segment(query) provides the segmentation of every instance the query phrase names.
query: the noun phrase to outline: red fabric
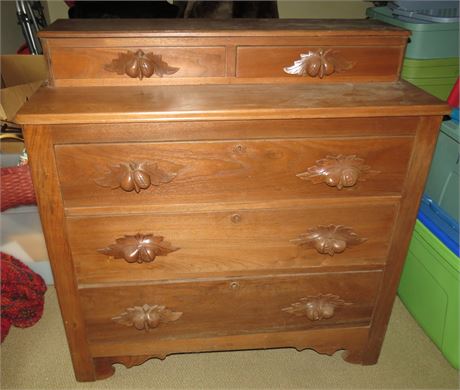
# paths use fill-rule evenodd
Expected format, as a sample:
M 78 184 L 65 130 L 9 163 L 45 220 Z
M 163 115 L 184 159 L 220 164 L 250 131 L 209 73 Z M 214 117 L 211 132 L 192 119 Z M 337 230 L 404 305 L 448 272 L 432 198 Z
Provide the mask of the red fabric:
M 26 43 L 23 43 L 18 49 L 16 54 L 25 55 L 30 55 L 31 53 L 29 48 Z
M 11 256 L 0 252 L 1 278 L 1 341 L 2 343 L 9 331 L 11 325 L 22 328 L 29 327 L 36 323 L 42 317 L 44 302 L 44 295 L 47 289 L 46 285 L 41 276 L 35 273 L 23 263 Z
M 25 164 L 25 165 L 10 167 L 6 167 L 0 168 L 0 178 L 1 182 L 0 193 L 0 208 L 2 212 L 7 209 L 24 205 L 31 205 L 36 204 L 36 198 L 33 186 L 29 165 Z
M 448 104 L 453 108 L 455 108 L 459 107 L 459 80 L 458 78 L 447 100 Z

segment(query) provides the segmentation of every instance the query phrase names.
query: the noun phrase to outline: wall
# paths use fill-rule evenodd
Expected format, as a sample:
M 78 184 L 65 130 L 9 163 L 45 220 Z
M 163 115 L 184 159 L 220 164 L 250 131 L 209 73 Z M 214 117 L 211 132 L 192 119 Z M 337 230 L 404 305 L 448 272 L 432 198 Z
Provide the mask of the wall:
M 365 11 L 367 8 L 372 6 L 372 2 L 366 1 L 353 0 L 331 1 L 327 0 L 319 1 L 300 1 L 278 0 L 278 6 L 280 18 L 311 18 L 315 19 L 330 18 L 336 18 L 341 19 L 345 18 L 356 19 L 361 19 L 365 18 Z
M 55 0 L 47 1 L 41 0 L 42 4 L 44 8 L 45 15 L 47 19 L 50 23 L 58 19 L 68 18 L 68 6 L 61 0 Z
M 0 17 L 1 31 L 0 54 L 14 54 L 25 41 L 25 40 L 22 34 L 21 28 L 18 24 L 15 1 L 9 1 L 0 0 Z

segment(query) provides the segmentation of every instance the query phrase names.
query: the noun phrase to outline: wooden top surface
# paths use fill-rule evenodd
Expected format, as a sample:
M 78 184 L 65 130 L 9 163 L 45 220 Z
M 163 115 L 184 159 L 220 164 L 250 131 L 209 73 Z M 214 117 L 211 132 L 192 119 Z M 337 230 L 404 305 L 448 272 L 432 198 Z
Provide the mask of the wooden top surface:
M 275 85 L 271 84 L 257 85 L 225 85 L 114 87 L 67 87 L 57 88 L 43 87 L 26 103 L 16 116 L 16 122 L 23 124 L 95 123 L 191 120 L 284 119 L 303 118 L 401 116 L 420 115 L 446 115 L 450 110 L 447 104 L 404 81 L 390 83 L 335 84 L 311 85 Z
M 338 20 L 312 19 L 231 19 L 227 20 L 205 19 L 60 19 L 55 22 L 45 29 L 39 32 L 39 36 L 45 38 L 86 37 L 133 37 L 190 36 L 269 36 L 273 35 L 282 36 L 341 36 L 345 35 L 356 36 L 373 35 L 406 36 L 411 35 L 409 31 L 375 20 L 352 20 L 342 19 Z

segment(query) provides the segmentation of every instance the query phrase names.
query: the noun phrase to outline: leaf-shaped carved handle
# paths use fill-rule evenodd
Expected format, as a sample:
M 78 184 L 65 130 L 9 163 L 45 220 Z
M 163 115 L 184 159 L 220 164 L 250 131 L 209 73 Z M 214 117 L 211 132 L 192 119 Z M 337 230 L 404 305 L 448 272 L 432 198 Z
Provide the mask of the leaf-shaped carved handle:
M 347 303 L 338 296 L 331 294 L 318 294 L 320 295 L 301 298 L 299 301 L 292 304 L 288 307 L 282 309 L 282 311 L 298 316 L 306 316 L 310 321 L 315 321 L 332 318 L 335 313 L 335 309 L 340 306 L 351 305 L 351 303 Z
M 318 77 L 321 79 L 334 73 L 350 69 L 354 66 L 353 62 L 347 60 L 336 51 L 330 49 L 326 50 L 322 49 L 318 49 L 317 51 L 310 51 L 300 54 L 300 59 L 295 61 L 293 65 L 283 68 L 284 72 L 288 74 L 303 76 Z
M 166 323 L 178 320 L 182 316 L 183 312 L 174 312 L 166 308 L 165 306 L 144 304 L 143 306 L 136 306 L 130 307 L 120 314 L 112 318 L 113 321 L 128 327 L 133 327 L 138 330 L 142 330 L 149 331 L 158 327 L 162 323 Z
M 140 81 L 144 78 L 148 78 L 154 75 L 161 77 L 164 75 L 170 75 L 175 73 L 180 69 L 178 68 L 169 66 L 165 61 L 163 61 L 161 56 L 150 53 L 145 53 L 140 49 L 135 52 L 129 50 L 125 53 L 119 53 L 117 58 L 113 59 L 110 64 L 105 65 L 105 70 L 116 73 L 121 75 L 125 74 L 132 78 L 139 78 Z
M 354 155 L 330 155 L 325 158 L 316 161 L 316 165 L 308 168 L 307 171 L 297 174 L 296 176 L 301 179 L 311 181 L 313 184 L 324 183 L 331 187 L 335 187 L 339 190 L 345 187 L 353 187 L 360 181 L 365 181 L 368 175 L 380 173 L 378 171 L 370 170 L 370 167 L 364 164 L 364 160 Z
M 306 231 L 306 233 L 302 234 L 296 239 L 291 240 L 291 242 L 305 248 L 314 248 L 321 254 L 327 254 L 332 256 L 336 253 L 342 253 L 348 247 L 360 244 L 368 239 L 366 238 L 361 238 L 354 232 L 352 228 L 341 225 L 331 225 L 325 226 L 319 225 Z
M 142 190 L 148 189 L 151 186 L 158 186 L 163 183 L 167 183 L 172 181 L 176 177 L 176 173 L 167 172 L 162 169 L 160 169 L 156 163 L 148 162 L 132 162 L 117 164 L 109 167 L 109 172 L 105 173 L 102 177 L 95 179 L 95 182 L 102 187 L 108 187 L 113 189 L 120 188 L 128 193 L 134 190 L 137 194 Z
M 165 256 L 172 252 L 179 250 L 179 248 L 172 246 L 170 242 L 164 241 L 164 237 L 151 234 L 145 235 L 139 233 L 135 235 L 125 235 L 124 237 L 116 239 L 115 243 L 108 246 L 108 247 L 96 250 L 100 253 L 114 258 L 115 259 L 123 259 L 130 263 L 142 263 L 151 262 L 158 256 Z

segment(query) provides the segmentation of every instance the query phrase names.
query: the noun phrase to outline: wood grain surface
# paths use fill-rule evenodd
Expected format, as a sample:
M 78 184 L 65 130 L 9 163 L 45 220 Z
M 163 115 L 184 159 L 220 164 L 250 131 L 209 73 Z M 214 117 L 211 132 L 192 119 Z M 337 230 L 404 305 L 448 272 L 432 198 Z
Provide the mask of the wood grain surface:
M 331 355 L 340 350 L 345 350 L 342 355 L 345 360 L 351 363 L 360 363 L 361 350 L 366 343 L 370 326 L 342 326 L 335 328 L 311 328 L 306 330 L 278 332 L 267 332 L 188 339 L 186 343 L 181 339 L 158 339 L 148 344 L 143 340 L 123 345 L 120 340 L 102 344 L 91 344 L 91 349 L 97 370 L 101 364 L 101 373 L 109 372 L 109 376 L 113 375 L 114 370 L 111 364 L 116 362 L 124 364 L 128 367 L 137 362 L 141 363 L 151 358 L 163 359 L 170 354 L 191 352 L 233 350 L 258 349 L 274 348 L 293 347 L 300 351 L 306 349 L 312 349 L 319 353 Z M 122 349 L 124 354 L 119 356 Z M 106 365 L 110 364 L 110 368 Z
M 272 120 L 244 121 L 240 120 L 224 121 L 201 121 L 183 122 L 179 121 L 163 122 L 129 123 L 102 123 L 97 125 L 97 132 L 92 125 L 78 124 L 53 125 L 53 138 L 56 144 L 100 143 L 103 137 L 104 142 L 120 143 L 133 141 L 140 142 L 187 141 L 201 141 L 250 139 L 267 139 L 312 138 L 310 137 L 321 138 L 364 137 L 413 136 L 418 128 L 419 117 L 357 117 L 353 118 L 325 118 L 281 120 Z
M 144 354 L 148 352 L 155 341 L 165 339 L 182 339 L 185 345 L 188 339 L 265 332 L 277 332 L 290 331 L 344 324 L 367 325 L 369 321 L 380 282 L 381 272 L 371 272 L 315 274 L 301 274 L 275 277 L 262 275 L 256 278 L 240 278 L 160 284 L 144 284 L 133 287 L 121 287 L 90 289 L 82 289 L 79 293 L 85 309 L 84 317 L 86 321 L 90 343 L 98 345 L 116 343 L 121 339 L 127 344 L 145 342 Z M 162 305 L 173 311 L 184 313 L 177 321 L 162 324 L 150 332 L 140 331 L 132 327 L 123 326 L 111 319 L 133 305 L 140 306 L 146 303 Z M 332 318 L 312 322 L 305 316 L 295 316 L 282 310 L 301 298 L 326 293 L 332 293 L 341 297 L 348 305 L 338 308 Z M 117 354 L 125 354 L 120 349 Z
M 413 141 L 412 137 L 396 137 L 333 139 L 261 140 L 238 140 L 226 142 L 186 143 L 148 143 L 62 145 L 56 147 L 56 158 L 65 205 L 67 208 L 96 206 L 103 199 L 104 205 L 175 204 L 238 201 L 250 201 L 324 196 L 339 197 L 398 194 L 402 187 Z M 323 183 L 316 184 L 307 180 L 301 180 L 297 175 L 316 165 L 317 161 L 331 155 L 357 155 L 375 172 L 368 175 L 365 181 L 359 182 L 354 186 L 340 191 Z M 165 172 L 177 174 L 172 181 L 158 186 L 152 186 L 138 193 L 103 187 L 96 182 L 109 173 L 111 166 L 131 161 L 139 163 L 144 161 L 156 164 Z
M 428 115 L 444 115 L 450 111 L 447 104 L 404 81 L 392 83 L 386 83 L 290 85 L 249 85 L 158 86 L 154 88 L 132 87 L 86 87 L 64 88 L 41 88 L 18 113 L 15 120 L 19 123 L 40 124 L 86 123 L 131 122 L 188 120 L 298 119 L 302 118 L 407 116 Z
M 386 81 L 397 80 L 399 76 L 398 72 L 400 63 L 400 55 L 402 47 L 357 47 L 348 46 L 344 47 L 336 46 L 316 46 L 304 46 L 300 47 L 290 46 L 285 47 L 275 46 L 238 47 L 237 52 L 237 64 L 236 71 L 238 77 L 294 77 L 285 72 L 283 68 L 293 65 L 294 62 L 300 58 L 300 54 L 304 54 L 310 51 L 316 51 L 320 49 L 333 51 L 342 58 L 350 62 L 350 69 L 339 73 L 335 73 L 327 78 L 328 82 L 335 78 L 337 82 L 343 76 L 348 78 L 363 79 L 366 77 L 370 81 L 374 78 L 380 78 L 383 80 L 386 75 Z M 298 79 L 303 79 L 312 82 L 326 82 L 326 79 L 321 80 L 307 76 L 302 77 L 294 76 Z
M 150 37 L 167 36 L 179 37 L 188 36 L 192 33 L 201 36 L 244 36 L 273 35 L 299 35 L 299 32 L 313 36 L 341 36 L 345 33 L 351 35 L 399 36 L 408 37 L 410 33 L 406 30 L 375 20 L 351 20 L 343 19 L 339 20 L 309 19 L 241 19 L 226 20 L 212 19 L 186 19 L 182 20 L 168 19 L 137 19 L 133 20 L 123 19 L 114 21 L 109 19 L 97 20 L 85 20 L 60 19 L 40 32 L 40 38 L 57 37 L 63 38 L 80 37 L 133 37 L 146 36 Z
M 120 75 L 106 70 L 105 66 L 118 56 L 119 53 L 125 53 L 129 50 L 134 51 L 141 49 L 146 53 L 152 53 L 159 56 L 170 66 L 180 69 L 173 74 L 163 77 L 223 77 L 226 75 L 225 68 L 226 52 L 224 47 L 140 47 L 133 48 L 120 46 L 122 47 L 104 48 L 61 48 L 53 50 L 53 73 L 55 79 L 76 79 L 95 78 L 100 80 L 110 78 L 127 78 L 127 75 Z
M 194 213 L 83 217 L 66 219 L 69 239 L 79 283 L 94 283 L 157 280 L 228 275 L 263 272 L 280 272 L 291 269 L 313 269 L 317 271 L 335 269 L 354 269 L 381 266 L 385 261 L 390 246 L 391 230 L 386 227 L 392 225 L 398 209 L 396 201 L 382 199 L 375 203 L 357 202 L 344 206 L 337 202 L 317 202 L 309 207 L 265 210 L 235 210 L 227 212 Z M 106 247 L 120 237 L 137 233 L 159 235 L 179 249 L 165 256 L 156 257 L 151 263 L 129 263 L 122 259 L 115 259 L 99 253 L 97 249 Z M 342 253 L 331 256 L 319 253 L 314 249 L 303 248 L 290 241 L 316 226 L 331 224 L 350 226 L 359 236 L 368 239 L 361 244 L 348 248 Z
M 77 284 L 64 225 L 64 210 L 57 177 L 55 162 L 53 154 L 52 130 L 48 127 L 25 126 L 24 133 L 37 200 L 40 216 L 52 269 L 55 287 L 58 294 L 58 299 L 76 378 L 79 381 L 96 381 L 96 375 L 90 352 L 88 348 L 87 331 L 82 315 L 82 307 L 77 292 Z
M 380 291 L 370 333 L 368 344 L 363 352 L 363 364 L 375 364 L 378 359 L 384 338 L 404 263 L 412 236 L 412 232 L 415 224 L 421 197 L 424 189 L 424 184 L 428 175 L 431 159 L 435 149 L 438 130 L 441 124 L 442 117 L 425 117 L 420 123 L 414 146 L 414 152 L 411 158 L 408 178 L 402 194 L 401 208 L 394 229 L 394 235 L 399 239 L 399 244 L 392 247 L 389 254 L 389 259 L 383 279 L 384 288 Z
M 401 62 L 406 42 L 402 38 L 369 36 L 357 38 L 352 36 L 344 36 L 340 38 L 314 37 L 263 37 L 248 39 L 248 37 L 228 38 L 201 38 L 193 37 L 185 37 L 179 42 L 171 38 L 117 38 L 95 39 L 51 39 L 46 41 L 52 58 L 50 85 L 57 86 L 132 85 L 146 85 L 247 83 L 256 80 L 263 82 L 284 83 L 288 82 L 303 83 L 352 81 L 356 82 L 395 81 L 399 78 Z M 178 70 L 172 74 L 161 77 L 154 77 L 138 80 L 108 72 L 105 67 L 121 53 L 134 52 L 139 50 L 161 57 L 161 60 Z M 332 51 L 337 59 L 342 59 L 349 65 L 349 69 L 322 80 L 310 77 L 291 77 L 282 70 L 300 58 L 300 54 L 319 49 Z

